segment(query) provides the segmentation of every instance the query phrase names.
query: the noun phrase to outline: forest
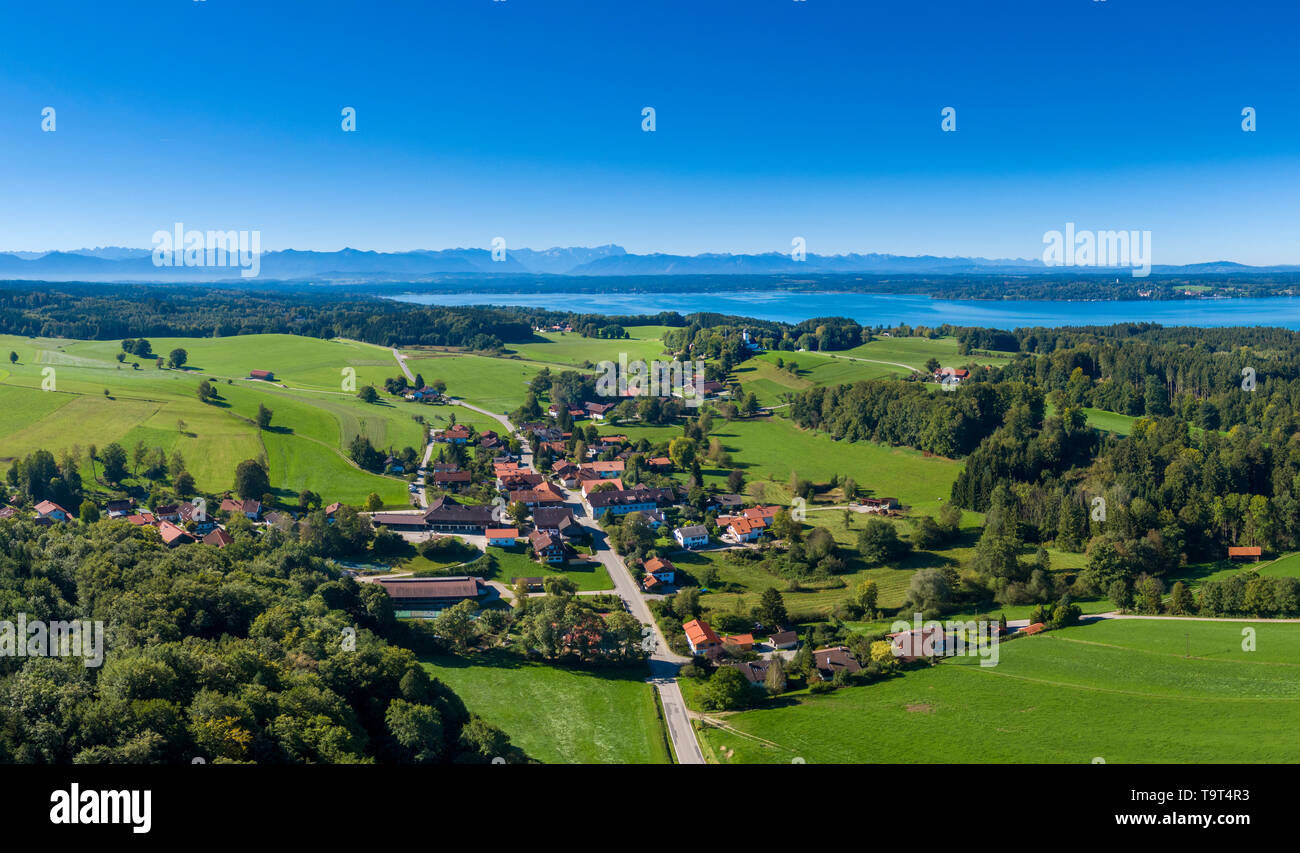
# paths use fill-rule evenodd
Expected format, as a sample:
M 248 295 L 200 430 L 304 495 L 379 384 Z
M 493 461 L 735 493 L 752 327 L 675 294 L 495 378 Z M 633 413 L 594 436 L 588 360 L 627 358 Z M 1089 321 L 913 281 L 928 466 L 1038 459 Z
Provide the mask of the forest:
M 527 760 L 500 731 L 476 717 L 450 689 L 426 673 L 412 650 L 429 642 L 395 618 L 387 594 L 377 586 L 342 577 L 309 548 L 273 530 L 259 537 L 250 525 L 230 525 L 235 542 L 223 549 L 199 545 L 169 550 L 152 530 L 119 522 L 45 527 L 24 520 L 0 525 L 0 611 L 26 615 L 26 620 L 96 620 L 108 625 L 104 666 L 87 667 L 79 657 L 0 657 L 0 763 L 187 763 L 196 758 L 212 763 L 487 763 L 498 756 L 512 762 Z

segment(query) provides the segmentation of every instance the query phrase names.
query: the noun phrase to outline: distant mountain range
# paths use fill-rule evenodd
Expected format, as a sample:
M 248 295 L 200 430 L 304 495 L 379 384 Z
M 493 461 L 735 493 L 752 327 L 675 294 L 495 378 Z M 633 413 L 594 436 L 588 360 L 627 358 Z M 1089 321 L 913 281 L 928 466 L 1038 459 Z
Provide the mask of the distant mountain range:
M 262 253 L 259 278 L 286 281 L 354 282 L 411 281 L 448 274 L 522 274 L 587 276 L 824 274 L 925 275 L 1026 275 L 1099 273 L 1128 275 L 1128 270 L 1078 267 L 1049 267 L 1038 259 L 998 259 L 878 254 L 808 255 L 804 261 L 794 261 L 789 254 L 630 254 L 618 245 L 606 246 L 507 250 L 504 260 L 494 262 L 491 250 L 462 248 L 384 253 L 352 249 L 330 252 L 287 250 Z M 0 279 L 52 281 L 219 281 L 239 278 L 238 270 L 227 267 L 155 267 L 150 249 L 99 247 L 69 251 L 0 253 Z M 1223 261 L 1198 264 L 1152 267 L 1152 273 L 1182 275 L 1244 274 L 1300 271 L 1300 265 L 1258 267 Z

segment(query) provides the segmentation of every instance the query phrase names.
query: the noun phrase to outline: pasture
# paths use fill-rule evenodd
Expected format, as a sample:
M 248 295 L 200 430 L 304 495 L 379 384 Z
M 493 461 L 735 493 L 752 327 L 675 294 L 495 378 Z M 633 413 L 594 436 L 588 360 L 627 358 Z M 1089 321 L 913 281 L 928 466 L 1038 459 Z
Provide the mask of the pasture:
M 823 696 L 799 695 L 772 700 L 769 707 L 719 716 L 730 730 L 706 727 L 703 735 L 713 759 L 728 763 L 788 763 L 795 758 L 821 763 L 1089 763 L 1098 757 L 1109 763 L 1279 763 L 1300 761 L 1300 746 L 1291 734 L 1300 722 L 1300 625 L 1256 623 L 1258 652 L 1241 651 L 1243 623 L 1109 620 L 1000 644 L 1000 664 L 981 668 L 977 658 L 953 659 L 869 686 L 843 689 Z
M 642 764 L 671 763 L 653 687 L 645 681 L 644 666 L 623 670 L 582 671 L 529 662 L 507 651 L 489 651 L 466 657 L 440 657 L 422 661 L 427 671 L 451 687 L 474 712 L 509 735 L 512 743 L 543 763 Z
M 0 371 L 0 462 L 43 449 L 54 452 L 118 442 L 129 451 L 137 443 L 182 453 L 199 489 L 213 494 L 231 488 L 238 462 L 264 455 L 269 465 L 273 491 L 286 499 L 307 488 L 328 500 L 359 504 L 373 491 L 391 506 L 408 504 L 404 482 L 358 469 L 345 455 L 349 441 L 363 433 L 379 448 L 423 447 L 423 429 L 412 417 L 433 412 L 433 408 L 401 401 L 366 404 L 340 388 L 344 367 L 355 368 L 358 386 L 399 372 L 390 350 L 364 344 L 280 335 L 256 335 L 233 338 L 151 338 L 152 352 L 165 357 L 174 348 L 184 348 L 190 357 L 183 369 L 158 369 L 152 360 L 130 356 L 118 363 L 119 341 L 78 341 L 0 336 L 0 348 L 17 352 L 20 360 Z M 204 404 L 196 396 L 200 381 L 210 380 L 222 399 Z M 254 421 L 260 404 L 273 411 L 271 429 L 259 432 Z M 276 382 L 246 380 L 249 369 L 274 370 Z

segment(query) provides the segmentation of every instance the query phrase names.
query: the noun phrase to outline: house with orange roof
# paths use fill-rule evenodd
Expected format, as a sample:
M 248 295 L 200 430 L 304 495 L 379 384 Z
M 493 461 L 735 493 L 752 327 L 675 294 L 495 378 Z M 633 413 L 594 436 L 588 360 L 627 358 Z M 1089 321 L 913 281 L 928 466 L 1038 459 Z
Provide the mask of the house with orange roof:
M 642 566 L 645 572 L 643 583 L 646 589 L 667 585 L 674 584 L 675 580 L 676 567 L 669 559 L 662 557 L 653 557 L 643 561 Z
M 1259 546 L 1230 546 L 1228 549 L 1228 557 L 1232 560 L 1245 560 L 1258 561 L 1262 555 L 1262 548 Z
M 686 635 L 689 647 L 694 654 L 705 655 L 719 651 L 722 646 L 721 640 L 708 623 L 701 620 L 695 619 L 683 624 L 683 629 Z
M 766 527 L 760 519 L 751 520 L 743 517 L 732 517 L 726 528 L 726 532 L 738 542 L 751 542 L 757 540 Z
M 520 535 L 519 528 L 488 528 L 485 533 L 488 545 L 501 547 L 513 547 Z
M 754 644 L 754 637 L 752 633 L 744 633 L 746 634 L 728 635 L 722 637 L 722 642 L 724 646 L 734 646 L 742 651 L 751 651 Z

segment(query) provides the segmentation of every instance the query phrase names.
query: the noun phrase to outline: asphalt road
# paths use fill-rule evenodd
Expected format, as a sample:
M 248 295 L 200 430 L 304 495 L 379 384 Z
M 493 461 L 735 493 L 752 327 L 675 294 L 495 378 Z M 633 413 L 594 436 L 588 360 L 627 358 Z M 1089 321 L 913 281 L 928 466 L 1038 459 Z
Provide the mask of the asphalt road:
M 680 666 L 691 659 L 672 652 L 623 560 L 608 544 L 606 534 L 595 520 L 586 515 L 577 491 L 562 490 L 568 503 L 582 525 L 590 531 L 596 558 L 605 566 L 617 592 L 627 605 L 630 613 L 652 630 L 656 648 L 648 660 L 651 673 L 650 681 L 658 691 L 674 750 L 680 764 L 705 764 L 704 758 L 688 716 L 684 699 L 676 679 Z

